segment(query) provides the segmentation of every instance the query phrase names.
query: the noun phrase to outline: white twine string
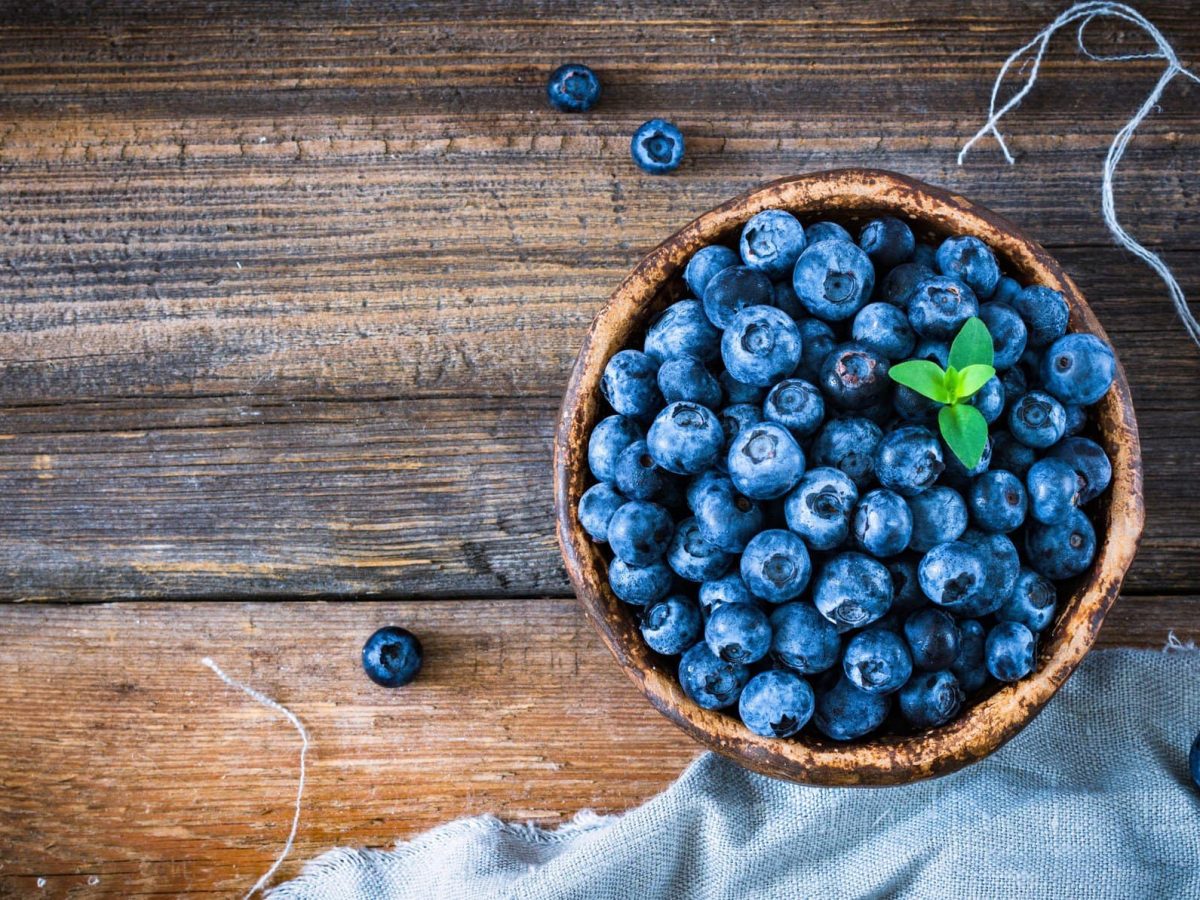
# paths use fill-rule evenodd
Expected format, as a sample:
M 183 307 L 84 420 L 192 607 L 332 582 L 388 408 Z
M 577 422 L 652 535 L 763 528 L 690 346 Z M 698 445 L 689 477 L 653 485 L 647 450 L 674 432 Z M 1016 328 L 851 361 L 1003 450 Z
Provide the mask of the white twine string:
M 309 746 L 309 737 L 298 717 L 282 705 L 258 691 L 230 677 L 210 658 L 206 657 L 200 661 L 210 669 L 226 684 L 241 691 L 259 703 L 283 715 L 289 721 L 299 734 L 302 740 L 299 764 L 299 780 L 291 829 L 283 849 L 266 873 L 259 879 L 245 896 L 244 900 L 248 900 L 268 883 L 292 849 L 300 818 L 303 793 L 306 779 L 306 756 Z
M 1118 133 L 1109 148 L 1103 172 L 1102 191 L 1102 208 L 1104 221 L 1118 243 L 1141 259 L 1157 273 L 1166 285 L 1176 310 L 1190 337 L 1200 347 L 1200 325 L 1190 310 L 1185 295 L 1168 267 L 1161 259 L 1130 236 L 1117 220 L 1113 192 L 1113 182 L 1116 169 L 1139 125 L 1157 105 L 1166 87 L 1178 74 L 1200 83 L 1200 77 L 1181 64 L 1173 48 L 1155 26 L 1134 9 L 1124 4 L 1108 2 L 1087 2 L 1074 5 L 1061 14 L 1032 40 L 1011 54 L 1001 68 L 992 90 L 987 121 L 972 138 L 965 143 L 957 159 L 960 166 L 973 145 L 989 133 L 994 136 L 1008 163 L 1016 163 L 998 127 L 999 120 L 1023 101 L 1033 88 L 1050 39 L 1059 29 L 1079 21 L 1076 38 L 1080 51 L 1090 59 L 1100 61 L 1163 59 L 1167 64 L 1154 88 L 1134 115 Z M 1157 51 L 1106 56 L 1098 56 L 1088 50 L 1083 39 L 1086 28 L 1095 18 L 1111 17 L 1133 24 L 1151 37 L 1157 47 Z M 1036 49 L 1027 80 L 1016 94 L 997 110 L 1000 88 L 1011 67 L 1026 54 Z

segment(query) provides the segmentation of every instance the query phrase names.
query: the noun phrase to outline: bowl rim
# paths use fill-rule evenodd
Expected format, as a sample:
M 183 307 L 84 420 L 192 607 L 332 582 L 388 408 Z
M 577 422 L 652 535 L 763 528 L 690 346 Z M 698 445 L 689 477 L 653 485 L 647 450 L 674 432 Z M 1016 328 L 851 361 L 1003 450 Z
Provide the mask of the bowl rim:
M 608 589 L 604 557 L 579 524 L 575 510 L 588 478 L 587 437 L 600 412 L 599 379 L 607 360 L 641 330 L 664 289 L 698 248 L 723 238 L 763 209 L 782 208 L 808 219 L 825 214 L 841 217 L 891 213 L 943 234 L 972 234 L 984 240 L 1025 283 L 1039 283 L 1061 291 L 1070 305 L 1070 329 L 1108 337 L 1077 286 L 1052 256 L 1007 219 L 959 195 L 894 172 L 849 167 L 779 179 L 734 198 L 697 217 L 658 245 L 625 277 L 596 316 L 585 337 L 564 395 L 554 446 L 554 496 L 558 538 L 566 570 L 585 613 L 625 672 L 658 710 L 702 744 L 756 772 L 796 782 L 818 785 L 891 785 L 948 774 L 993 752 L 1023 728 L 1060 688 L 1090 648 L 1134 558 L 1144 523 L 1140 447 L 1130 388 L 1118 357 L 1114 385 L 1096 408 L 1101 443 L 1112 462 L 1113 475 L 1106 502 L 1097 518 L 1104 526 L 1094 566 L 1075 587 L 1051 631 L 1042 637 L 1037 671 L 1026 679 L 1000 687 L 945 726 L 915 735 L 890 735 L 843 744 L 798 738 L 784 740 L 757 736 L 727 713 L 702 709 L 682 693 L 673 668 L 643 644 L 631 608 Z

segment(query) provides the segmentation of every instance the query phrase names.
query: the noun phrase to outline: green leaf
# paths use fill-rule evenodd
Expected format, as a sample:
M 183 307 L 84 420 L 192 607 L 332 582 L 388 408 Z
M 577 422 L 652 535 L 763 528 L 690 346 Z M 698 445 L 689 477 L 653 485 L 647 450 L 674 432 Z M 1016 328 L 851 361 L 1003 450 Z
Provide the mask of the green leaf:
M 936 363 L 926 360 L 910 360 L 889 368 L 889 376 L 895 381 L 910 388 L 920 394 L 940 403 L 950 403 L 951 397 L 945 386 L 945 373 Z
M 945 373 L 943 382 L 946 393 L 952 404 L 957 396 L 958 387 L 960 378 L 958 370 L 952 365 L 947 368 Z
M 971 317 L 962 327 L 952 344 L 949 356 L 949 364 L 960 371 L 972 365 L 981 365 L 992 366 L 994 362 L 994 350 L 992 338 L 984 322 L 977 317 Z
M 954 395 L 956 399 L 966 399 L 975 393 L 995 375 L 995 369 L 989 365 L 976 364 L 968 366 L 959 373 L 954 388 Z
M 938 421 L 942 435 L 949 447 L 968 470 L 973 469 L 979 462 L 986 446 L 988 435 L 988 425 L 982 414 L 975 407 L 964 404 L 943 407 L 939 412 Z

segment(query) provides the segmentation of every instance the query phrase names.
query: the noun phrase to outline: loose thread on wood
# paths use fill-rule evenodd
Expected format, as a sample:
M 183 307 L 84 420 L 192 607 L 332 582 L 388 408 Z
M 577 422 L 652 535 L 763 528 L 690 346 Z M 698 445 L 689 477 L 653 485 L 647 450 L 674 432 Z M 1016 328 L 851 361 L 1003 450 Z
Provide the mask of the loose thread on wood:
M 302 743 L 299 762 L 299 779 L 291 829 L 283 849 L 269 869 L 259 879 L 245 896 L 246 900 L 265 887 L 291 851 L 298 828 L 301 812 L 303 795 L 306 779 L 306 756 L 309 746 L 309 737 L 305 728 L 296 715 L 282 705 L 253 688 L 230 677 L 210 658 L 205 657 L 200 661 L 210 669 L 226 684 L 241 691 L 262 705 L 283 715 L 292 725 L 301 737 Z
M 1190 310 L 1186 297 L 1170 269 L 1160 257 L 1133 239 L 1118 221 L 1113 194 L 1113 183 L 1117 167 L 1138 127 L 1148 114 L 1155 109 L 1167 85 L 1179 74 L 1200 84 L 1200 77 L 1183 66 L 1171 45 L 1154 25 L 1134 9 L 1124 4 L 1108 2 L 1086 2 L 1071 6 L 1029 42 L 1012 53 L 1002 66 L 992 89 L 987 122 L 963 146 L 956 161 L 961 166 L 973 145 L 989 133 L 993 135 L 1009 164 L 1015 161 L 998 127 L 999 120 L 1023 101 L 1033 88 L 1050 39 L 1061 28 L 1077 22 L 1076 42 L 1083 55 L 1095 61 L 1115 61 L 1161 59 L 1168 63 L 1155 86 L 1135 114 L 1118 133 L 1109 148 L 1103 171 L 1102 190 L 1102 210 L 1105 223 L 1118 243 L 1141 259 L 1157 273 L 1166 285 L 1178 315 L 1192 340 L 1200 347 L 1200 325 Z M 1133 24 L 1151 37 L 1157 47 L 1157 51 L 1112 55 L 1095 55 L 1085 45 L 1085 29 L 1095 18 L 1111 17 Z M 1000 88 L 1013 64 L 1036 48 L 1025 84 L 997 110 Z M 1030 59 L 1025 58 L 1019 74 L 1024 74 Z

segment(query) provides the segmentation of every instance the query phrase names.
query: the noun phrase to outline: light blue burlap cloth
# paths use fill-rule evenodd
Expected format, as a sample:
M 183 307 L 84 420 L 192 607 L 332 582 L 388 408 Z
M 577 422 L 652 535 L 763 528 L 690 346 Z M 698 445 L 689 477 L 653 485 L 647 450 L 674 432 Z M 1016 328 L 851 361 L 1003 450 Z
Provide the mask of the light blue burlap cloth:
M 335 850 L 310 863 L 301 877 L 272 891 L 271 900 L 331 900 L 399 898 L 576 898 L 594 900 L 898 897 L 947 898 L 1200 898 L 1200 794 L 1187 775 L 1187 751 L 1200 725 L 1200 653 L 1112 650 L 1093 653 L 1037 720 L 989 759 L 945 778 L 903 787 L 876 789 L 811 789 L 756 776 L 710 753 L 702 756 L 664 793 L 622 816 L 584 816 L 556 831 L 509 825 L 487 816 L 452 822 L 387 851 Z

